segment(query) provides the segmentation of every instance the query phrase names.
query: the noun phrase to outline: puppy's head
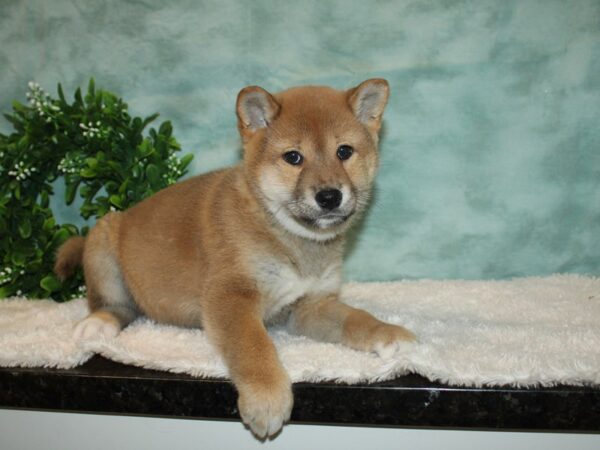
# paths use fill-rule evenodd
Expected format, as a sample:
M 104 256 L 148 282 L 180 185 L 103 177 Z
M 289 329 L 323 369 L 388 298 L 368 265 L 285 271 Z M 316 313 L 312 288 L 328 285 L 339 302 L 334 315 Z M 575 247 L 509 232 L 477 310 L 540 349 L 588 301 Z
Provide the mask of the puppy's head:
M 237 101 L 238 126 L 244 146 L 244 161 L 247 179 L 258 197 L 272 216 L 289 232 L 310 239 L 322 241 L 331 239 L 345 230 L 351 222 L 365 207 L 369 198 L 378 162 L 378 133 L 389 92 L 388 82 L 382 79 L 371 79 L 350 90 L 340 91 L 325 87 L 298 87 L 273 95 L 258 86 L 245 87 L 239 94 Z

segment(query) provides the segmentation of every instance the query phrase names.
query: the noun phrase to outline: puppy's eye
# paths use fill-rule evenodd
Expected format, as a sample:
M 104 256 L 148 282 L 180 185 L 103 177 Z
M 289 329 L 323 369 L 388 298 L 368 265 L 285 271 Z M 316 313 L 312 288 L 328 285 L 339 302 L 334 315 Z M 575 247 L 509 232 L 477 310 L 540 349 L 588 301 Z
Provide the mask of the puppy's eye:
M 289 151 L 283 154 L 283 159 L 288 163 L 292 165 L 300 165 L 303 161 L 303 156 L 297 151 Z
M 352 156 L 353 152 L 353 148 L 351 146 L 347 145 L 341 145 L 337 150 L 337 155 L 339 159 L 343 161 L 348 159 Z

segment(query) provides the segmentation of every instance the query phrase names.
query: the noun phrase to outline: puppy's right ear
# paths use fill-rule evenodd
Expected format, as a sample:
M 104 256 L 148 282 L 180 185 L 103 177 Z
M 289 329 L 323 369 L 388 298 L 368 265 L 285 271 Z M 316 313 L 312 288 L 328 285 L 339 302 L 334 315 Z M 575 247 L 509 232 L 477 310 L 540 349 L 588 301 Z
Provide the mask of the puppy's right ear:
M 244 142 L 251 138 L 258 130 L 268 127 L 277 116 L 280 110 L 280 106 L 275 99 L 270 93 L 258 86 L 250 86 L 241 90 L 237 97 L 236 110 L 238 121 L 238 128 Z

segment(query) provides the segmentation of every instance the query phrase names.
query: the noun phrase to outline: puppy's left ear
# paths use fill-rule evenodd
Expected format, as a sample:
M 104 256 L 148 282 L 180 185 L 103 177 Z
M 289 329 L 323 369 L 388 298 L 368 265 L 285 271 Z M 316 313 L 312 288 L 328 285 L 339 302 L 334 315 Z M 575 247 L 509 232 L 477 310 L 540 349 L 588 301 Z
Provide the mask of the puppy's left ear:
M 238 121 L 238 128 L 244 142 L 251 138 L 256 132 L 269 126 L 279 113 L 280 106 L 272 95 L 261 87 L 255 86 L 250 86 L 241 90 L 237 97 L 236 110 Z
M 369 130 L 375 139 L 377 139 L 377 134 L 381 126 L 383 113 L 389 97 L 389 83 L 384 79 L 370 79 L 363 82 L 356 87 L 347 91 L 348 102 L 355 115 Z

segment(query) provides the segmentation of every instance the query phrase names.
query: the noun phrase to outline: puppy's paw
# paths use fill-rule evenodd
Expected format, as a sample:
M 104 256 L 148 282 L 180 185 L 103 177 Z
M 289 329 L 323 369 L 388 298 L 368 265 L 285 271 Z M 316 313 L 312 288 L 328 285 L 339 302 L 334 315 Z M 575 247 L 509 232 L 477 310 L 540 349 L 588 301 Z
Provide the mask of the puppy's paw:
M 411 343 L 416 341 L 416 336 L 410 331 L 400 326 L 381 322 L 377 327 L 375 327 L 367 338 L 366 347 L 367 350 L 376 352 L 380 357 L 386 359 L 392 357 L 401 347 L 407 343 Z
M 120 331 L 120 326 L 117 320 L 108 314 L 102 314 L 94 313 L 89 316 L 78 323 L 75 327 L 73 333 L 73 337 L 75 341 L 88 340 L 94 338 L 99 338 L 110 339 L 116 336 Z
M 260 440 L 276 434 L 280 431 L 284 423 L 289 420 L 291 414 L 293 403 L 293 396 L 291 387 L 291 383 L 287 374 L 280 375 L 280 379 L 276 382 L 260 384 L 252 383 L 242 383 L 238 388 L 239 393 L 238 406 L 242 420 Z

